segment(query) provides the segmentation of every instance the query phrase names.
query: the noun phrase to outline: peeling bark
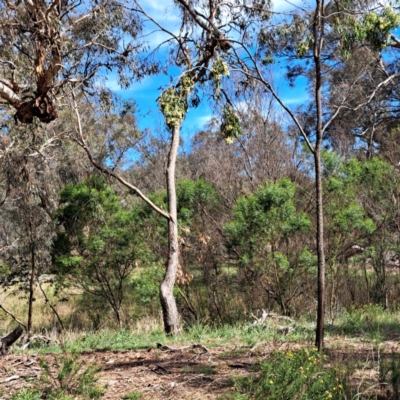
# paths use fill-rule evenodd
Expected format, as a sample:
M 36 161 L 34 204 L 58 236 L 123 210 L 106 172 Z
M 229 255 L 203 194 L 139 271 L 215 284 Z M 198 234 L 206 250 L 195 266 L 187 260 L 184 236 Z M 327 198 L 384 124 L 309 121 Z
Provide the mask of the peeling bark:
M 60 23 L 60 17 L 55 8 L 55 1 L 48 7 L 46 2 L 34 0 L 25 0 L 24 3 L 26 7 L 29 20 L 34 39 L 33 43 L 34 49 L 34 70 L 36 89 L 33 96 L 28 100 L 18 95 L 19 89 L 17 82 L 14 82 L 14 71 L 13 74 L 13 83 L 5 79 L 0 79 L 0 97 L 18 111 L 14 116 L 16 123 L 18 122 L 29 124 L 33 122 L 33 118 L 36 117 L 42 122 L 47 123 L 52 121 L 58 117 L 56 107 L 52 100 L 50 91 L 53 87 L 53 81 L 60 69 L 62 60 L 60 50 L 62 43 L 58 27 Z
M 3 79 L 0 79 L 0 97 L 7 101 L 7 102 L 15 108 L 18 109 L 21 103 L 21 99 L 19 97 L 6 83 L 7 81 Z
M 166 172 L 168 204 L 168 210 L 170 217 L 168 221 L 168 258 L 166 272 L 160 287 L 160 299 L 163 312 L 164 328 L 167 335 L 174 335 L 180 331 L 180 320 L 175 298 L 173 295 L 173 289 L 175 282 L 178 269 L 179 259 L 179 246 L 178 235 L 177 212 L 176 184 L 175 179 L 175 171 L 177 154 L 179 145 L 180 133 L 180 125 L 174 127 L 172 134 L 172 139 L 171 148 L 168 157 L 167 171 Z

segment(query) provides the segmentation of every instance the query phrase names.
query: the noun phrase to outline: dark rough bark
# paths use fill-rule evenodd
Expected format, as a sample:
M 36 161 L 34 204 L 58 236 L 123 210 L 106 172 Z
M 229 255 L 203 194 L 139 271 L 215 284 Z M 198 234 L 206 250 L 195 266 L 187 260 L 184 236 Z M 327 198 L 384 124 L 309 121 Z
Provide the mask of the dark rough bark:
M 33 122 L 33 117 L 37 117 L 40 121 L 44 123 L 48 123 L 54 120 L 58 117 L 56 105 L 51 100 L 48 95 L 43 95 L 31 100 L 25 102 L 18 106 L 17 111 L 14 117 L 15 121 L 19 121 L 23 123 L 29 124 Z
M 324 346 L 324 328 L 325 306 L 325 265 L 324 242 L 323 209 L 322 177 L 321 156 L 321 149 L 323 137 L 323 127 L 322 104 L 321 92 L 322 82 L 321 59 L 321 53 L 323 45 L 324 30 L 323 19 L 323 8 L 324 4 L 323 0 L 317 0 L 317 5 L 314 17 L 313 25 L 314 37 L 314 46 L 313 50 L 315 70 L 315 97 L 317 114 L 316 133 L 316 142 L 314 152 L 315 182 L 316 194 L 317 228 L 316 238 L 317 246 L 318 270 L 318 293 L 317 322 L 315 346 L 321 351 Z
M 1 343 L 1 352 L 4 356 L 6 354 L 10 346 L 18 340 L 23 333 L 23 329 L 19 324 L 11 333 L 4 337 L 0 339 Z
M 175 172 L 176 161 L 179 144 L 180 134 L 180 126 L 175 126 L 172 133 L 172 139 L 171 148 L 168 157 L 168 162 L 166 174 L 168 203 L 168 210 L 170 217 L 168 221 L 168 258 L 166 272 L 160 287 L 160 299 L 163 312 L 164 327 L 166 334 L 173 335 L 179 332 L 180 328 L 180 320 L 175 298 L 173 295 L 173 289 L 175 282 L 178 269 L 179 257 L 178 227 L 177 220 L 177 202 L 176 195 Z
M 317 316 L 316 339 L 315 344 L 318 350 L 322 350 L 324 346 L 324 328 L 325 306 L 325 265 L 324 242 L 323 210 L 322 182 L 321 159 L 320 148 L 316 146 L 316 150 L 314 155 L 315 163 L 316 194 L 317 216 L 317 246 L 318 268 L 318 299 Z
M 29 221 L 30 236 L 31 256 L 31 273 L 29 287 L 29 292 L 28 313 L 28 317 L 27 330 L 28 336 L 30 335 L 32 327 L 32 314 L 33 310 L 34 292 L 34 285 L 36 270 L 36 262 L 35 255 L 34 240 L 32 223 L 33 222 Z

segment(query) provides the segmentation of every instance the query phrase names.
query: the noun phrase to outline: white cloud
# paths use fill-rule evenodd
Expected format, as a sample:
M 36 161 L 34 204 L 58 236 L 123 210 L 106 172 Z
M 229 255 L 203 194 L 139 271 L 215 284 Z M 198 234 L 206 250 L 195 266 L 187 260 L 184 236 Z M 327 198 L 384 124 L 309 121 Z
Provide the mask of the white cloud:
M 209 115 L 206 115 L 196 118 L 195 122 L 194 120 L 194 125 L 197 125 L 198 127 L 203 128 L 212 120 L 213 116 L 212 114 L 207 114 Z
M 302 96 L 292 97 L 284 99 L 283 98 L 283 103 L 288 106 L 291 105 L 299 105 L 299 104 L 307 102 L 308 99 L 309 101 L 309 97 L 304 95 Z
M 272 7 L 273 11 L 278 12 L 290 11 L 296 9 L 303 8 L 301 9 L 306 9 L 310 7 L 310 1 L 298 0 L 272 0 Z

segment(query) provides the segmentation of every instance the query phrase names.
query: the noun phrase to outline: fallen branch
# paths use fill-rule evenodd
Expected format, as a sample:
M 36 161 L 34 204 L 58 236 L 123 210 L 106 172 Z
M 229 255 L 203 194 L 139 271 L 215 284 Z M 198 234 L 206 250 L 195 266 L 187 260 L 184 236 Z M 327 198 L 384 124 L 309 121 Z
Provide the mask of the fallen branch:
M 162 343 L 157 343 L 157 348 L 163 351 L 172 352 L 177 352 L 186 350 L 190 349 L 194 349 L 199 348 L 203 350 L 203 354 L 208 353 L 209 351 L 204 345 L 200 344 L 195 344 L 188 346 L 181 347 L 177 348 L 178 347 L 173 347 L 161 344 Z
M 21 377 L 18 375 L 14 375 L 12 376 L 7 378 L 2 381 L 2 383 L 7 383 L 11 381 L 19 379 Z
M 23 350 L 27 349 L 34 341 L 38 341 L 38 340 L 42 341 L 46 344 L 48 345 L 51 341 L 53 341 L 58 344 L 59 343 L 57 340 L 51 339 L 47 337 L 40 335 L 33 335 L 33 336 L 29 338 L 29 339 L 22 347 Z
M 255 320 L 252 324 L 253 326 L 258 325 L 262 325 L 266 323 L 267 318 L 271 318 L 285 320 L 290 322 L 292 323 L 296 322 L 291 318 L 286 316 L 284 316 L 274 313 L 267 313 L 263 308 L 262 313 L 262 314 L 260 318 L 257 318 L 252 312 L 251 315 Z

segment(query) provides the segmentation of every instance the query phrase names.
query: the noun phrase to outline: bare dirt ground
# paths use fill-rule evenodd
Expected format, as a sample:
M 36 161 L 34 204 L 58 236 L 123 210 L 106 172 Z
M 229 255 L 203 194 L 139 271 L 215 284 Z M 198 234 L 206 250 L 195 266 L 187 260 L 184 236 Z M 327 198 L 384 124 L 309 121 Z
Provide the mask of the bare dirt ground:
M 135 351 L 93 351 L 79 354 L 79 358 L 86 365 L 93 364 L 103 368 L 98 374 L 100 384 L 106 387 L 103 399 L 121 399 L 127 394 L 134 392 L 142 394 L 142 399 L 216 399 L 232 391 L 232 377 L 248 375 L 260 360 L 268 357 L 272 350 L 286 350 L 301 347 L 299 343 L 261 343 L 257 348 L 241 347 L 226 347 L 206 348 L 200 345 L 173 347 L 160 346 L 154 349 Z M 331 361 L 350 362 L 354 364 L 352 376 L 352 385 L 362 387 L 383 399 L 385 391 L 379 384 L 379 359 L 392 354 L 399 354 L 400 350 L 398 341 L 383 342 L 378 348 L 371 343 L 361 340 L 357 342 L 342 340 L 331 340 L 327 342 L 328 352 Z M 57 370 L 57 361 L 62 355 L 20 355 L 10 354 L 0 358 L 0 400 L 9 399 L 15 391 L 35 385 L 42 372 L 38 362 L 44 356 L 54 374 Z
M 190 346 L 182 349 L 161 347 L 156 349 L 133 351 L 96 351 L 81 353 L 79 358 L 84 361 L 85 365 L 92 364 L 103 368 L 97 375 L 101 384 L 107 387 L 103 399 L 122 399 L 126 394 L 134 392 L 142 393 L 142 399 L 215 399 L 231 390 L 231 377 L 250 373 L 254 364 L 259 360 L 260 355 L 253 354 L 247 349 L 206 348 L 202 347 Z M 0 358 L 0 391 L 4 393 L 0 399 L 9 399 L 13 393 L 23 388 L 27 388 L 35 384 L 41 374 L 39 363 L 40 358 L 44 357 L 54 372 L 57 368 L 57 359 L 62 355 L 7 355 Z

